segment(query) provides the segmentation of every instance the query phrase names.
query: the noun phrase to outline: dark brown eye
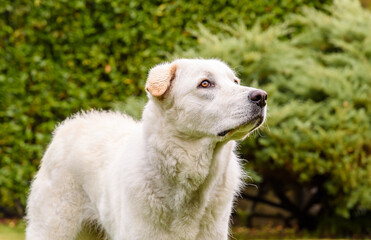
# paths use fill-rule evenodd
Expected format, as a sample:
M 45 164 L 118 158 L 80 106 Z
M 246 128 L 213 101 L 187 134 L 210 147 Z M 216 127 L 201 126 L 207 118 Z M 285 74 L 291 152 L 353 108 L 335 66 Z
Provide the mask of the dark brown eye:
M 234 83 L 239 84 L 239 81 L 235 79 L 234 82 Z
M 203 88 L 208 88 L 212 86 L 213 86 L 211 82 L 210 84 L 210 81 L 206 80 L 203 80 L 199 86 Z

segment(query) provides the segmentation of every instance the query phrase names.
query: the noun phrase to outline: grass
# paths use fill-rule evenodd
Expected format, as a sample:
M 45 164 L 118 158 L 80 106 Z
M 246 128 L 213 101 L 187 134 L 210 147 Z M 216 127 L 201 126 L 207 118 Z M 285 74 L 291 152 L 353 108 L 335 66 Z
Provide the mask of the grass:
M 25 224 L 24 222 L 18 222 L 14 220 L 8 220 L 10 221 L 2 222 L 0 224 L 0 239 L 3 240 L 24 240 L 25 238 L 24 234 Z
M 4 221 L 0 221 L 0 240 L 24 240 L 25 238 L 25 230 L 26 226 L 24 222 L 23 221 L 13 220 L 8 220 Z M 82 231 L 79 235 L 77 239 L 78 240 L 97 240 L 104 239 L 96 236 L 100 233 L 98 233 L 94 231 L 88 230 L 90 229 L 85 229 L 85 231 Z
M 229 238 L 232 240 L 272 239 L 309 239 L 314 240 L 317 238 L 312 238 L 308 235 L 304 234 L 297 235 L 297 233 L 292 229 L 265 228 L 261 229 L 254 229 L 242 228 L 238 227 L 233 229 L 233 237 Z M 21 221 L 11 220 L 4 222 L 0 222 L 0 240 L 25 240 L 24 230 L 25 232 L 25 223 Z M 97 239 L 95 231 L 84 231 L 79 235 L 78 240 L 93 240 Z M 325 240 L 324 238 L 320 240 Z

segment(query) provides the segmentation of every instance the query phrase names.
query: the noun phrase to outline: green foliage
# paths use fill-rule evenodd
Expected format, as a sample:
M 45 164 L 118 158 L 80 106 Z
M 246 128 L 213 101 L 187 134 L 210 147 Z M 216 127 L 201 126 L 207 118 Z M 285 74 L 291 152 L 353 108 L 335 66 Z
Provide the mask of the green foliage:
M 242 19 L 250 27 L 258 17 L 262 17 L 262 24 L 266 27 L 272 23 L 279 22 L 286 13 L 297 11 L 298 7 L 304 4 L 320 7 L 322 1 L 297 0 L 293 1 L 227 1 L 179 1 L 83 0 L 1 0 L 0 5 L 0 195 L 0 216 L 22 215 L 26 200 L 26 192 L 56 124 L 81 109 L 106 108 L 126 109 L 130 114 L 136 112 L 131 105 L 135 96 L 143 96 L 143 85 L 149 68 L 165 59 L 167 54 L 172 52 L 177 44 L 183 47 L 194 46 L 198 41 L 189 33 L 199 22 L 215 29 L 215 22 L 230 24 Z M 128 101 L 127 107 L 119 104 Z M 142 106 L 143 102 L 138 102 L 136 106 Z
M 371 41 L 371 13 L 354 0 L 338 0 L 324 12 L 309 8 L 304 8 L 301 14 L 290 15 L 285 23 L 273 26 L 265 30 L 257 23 L 251 30 L 240 24 L 230 27 L 224 26 L 222 33 L 216 34 L 202 26 L 197 34 L 199 45 L 192 50 L 179 53 L 179 55 L 191 57 L 214 57 L 222 59 L 235 67 L 246 85 L 261 88 L 268 92 L 268 127 L 260 131 L 262 137 L 250 139 L 243 143 L 241 154 L 249 160 L 249 166 L 263 177 L 263 182 L 270 185 L 279 197 L 283 207 L 287 210 L 305 226 L 305 221 L 315 215 L 317 223 L 321 216 L 325 216 L 323 228 L 334 223 L 334 231 L 348 230 L 358 224 L 358 230 L 370 233 L 371 201 Z M 279 194 L 293 192 L 298 196 L 285 204 L 286 199 Z M 339 224 L 346 219 L 364 219 L 370 219 L 352 224 Z M 320 211 L 316 214 L 309 210 L 317 204 L 321 205 Z M 304 190 L 308 190 L 304 197 L 310 197 L 305 202 L 301 194 Z

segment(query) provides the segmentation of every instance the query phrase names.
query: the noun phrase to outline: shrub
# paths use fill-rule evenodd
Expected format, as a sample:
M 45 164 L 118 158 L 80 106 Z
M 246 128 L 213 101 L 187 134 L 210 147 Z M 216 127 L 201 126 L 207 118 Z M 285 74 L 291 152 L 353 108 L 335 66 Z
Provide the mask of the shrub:
M 245 141 L 240 152 L 249 162 L 248 166 L 262 177 L 260 188 L 269 188 L 280 201 L 273 202 L 259 196 L 243 195 L 248 198 L 285 209 L 292 215 L 285 220 L 296 219 L 301 228 L 314 228 L 320 222 L 323 230 L 344 233 L 352 233 L 356 232 L 371 233 L 371 97 L 371 13 L 361 7 L 357 1 L 349 0 L 338 0 L 331 6 L 326 8 L 325 12 L 305 7 L 301 14 L 290 15 L 285 22 L 264 30 L 258 23 L 250 30 L 242 24 L 237 24 L 233 27 L 224 26 L 222 33 L 215 33 L 202 26 L 196 35 L 199 43 L 193 50 L 181 51 L 178 55 L 192 57 L 216 57 L 224 60 L 236 68 L 245 84 L 264 89 L 268 92 L 268 127 L 260 131 L 262 136 Z
M 26 192 L 48 142 L 55 124 L 81 109 L 98 108 L 122 108 L 119 103 L 128 101 L 132 103 L 135 96 L 143 96 L 143 87 L 148 68 L 165 59 L 166 54 L 174 50 L 175 44 L 185 47 L 194 46 L 198 42 L 190 33 L 190 29 L 194 29 L 199 21 L 212 28 L 214 21 L 229 24 L 241 19 L 251 26 L 258 16 L 262 16 L 264 25 L 280 21 L 285 13 L 296 11 L 302 3 L 319 7 L 322 1 L 299 0 L 291 1 L 227 1 L 200 1 L 196 0 L 184 1 L 177 0 L 173 1 L 85 0 L 44 0 L 1 0 L 0 5 L 0 134 L 0 216 L 22 215 L 26 200 Z

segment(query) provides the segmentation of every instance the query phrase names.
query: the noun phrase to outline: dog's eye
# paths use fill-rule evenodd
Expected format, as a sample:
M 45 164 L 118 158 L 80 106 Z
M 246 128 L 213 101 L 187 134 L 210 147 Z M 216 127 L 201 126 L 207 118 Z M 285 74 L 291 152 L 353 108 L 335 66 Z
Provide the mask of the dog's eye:
M 234 83 L 239 84 L 239 81 L 235 79 L 234 82 Z
M 214 86 L 216 85 L 212 83 L 208 80 L 203 80 L 200 84 L 199 86 L 203 88 L 215 87 Z

